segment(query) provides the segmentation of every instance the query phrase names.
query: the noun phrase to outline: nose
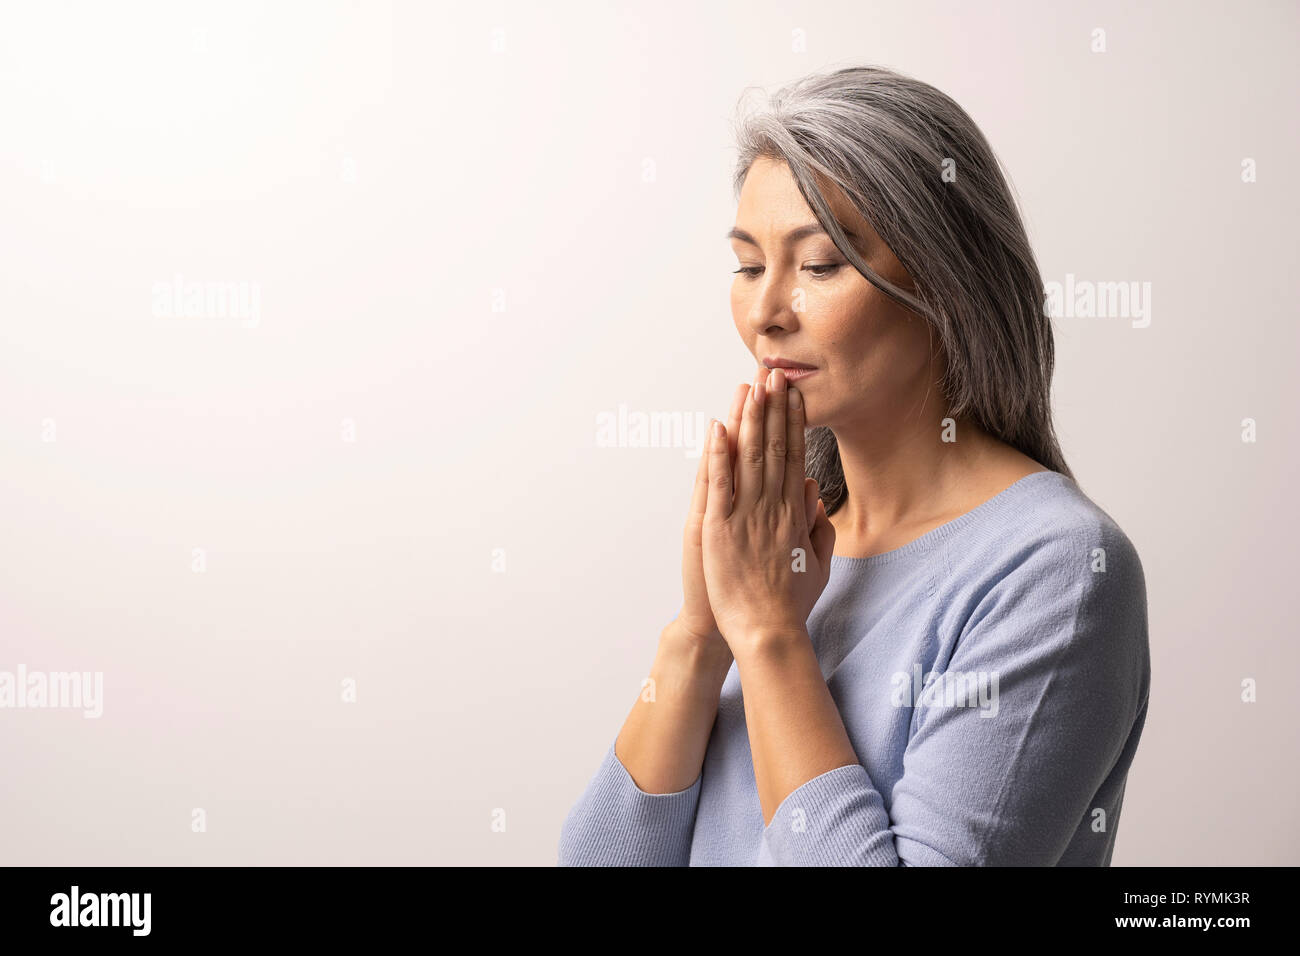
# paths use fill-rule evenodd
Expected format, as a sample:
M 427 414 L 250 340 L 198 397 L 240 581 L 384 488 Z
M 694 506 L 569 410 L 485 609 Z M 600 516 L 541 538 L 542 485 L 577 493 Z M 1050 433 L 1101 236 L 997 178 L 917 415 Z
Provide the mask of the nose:
M 748 324 L 755 334 L 769 336 L 792 331 L 798 326 L 795 296 L 797 292 L 801 301 L 803 296 L 784 275 L 784 270 L 769 268 L 764 273 L 761 283 L 754 296 L 747 319 Z

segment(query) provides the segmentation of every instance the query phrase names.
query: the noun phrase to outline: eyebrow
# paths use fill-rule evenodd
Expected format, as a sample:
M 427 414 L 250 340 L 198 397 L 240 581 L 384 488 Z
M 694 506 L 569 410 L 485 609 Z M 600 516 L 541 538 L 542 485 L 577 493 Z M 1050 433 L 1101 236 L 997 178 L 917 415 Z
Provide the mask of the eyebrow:
M 792 244 L 810 236 L 820 234 L 827 235 L 826 231 L 820 223 L 816 222 L 793 228 L 781 238 L 786 245 Z M 735 226 L 725 234 L 725 238 L 736 240 L 759 247 L 758 243 L 751 234 Z M 852 240 L 856 241 L 860 238 L 849 229 L 844 229 L 845 234 Z

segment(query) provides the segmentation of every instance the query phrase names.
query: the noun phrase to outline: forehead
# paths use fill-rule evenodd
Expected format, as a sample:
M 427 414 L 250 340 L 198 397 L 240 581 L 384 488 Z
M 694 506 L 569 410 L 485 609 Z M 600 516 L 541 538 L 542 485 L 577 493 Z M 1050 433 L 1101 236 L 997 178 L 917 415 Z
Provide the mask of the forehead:
M 782 231 L 816 221 L 816 216 L 799 190 L 797 182 L 785 161 L 761 155 L 751 165 L 743 183 L 737 210 L 737 225 L 749 231 Z M 837 220 L 849 231 L 862 235 L 866 228 L 866 221 L 838 187 L 823 182 L 822 191 Z

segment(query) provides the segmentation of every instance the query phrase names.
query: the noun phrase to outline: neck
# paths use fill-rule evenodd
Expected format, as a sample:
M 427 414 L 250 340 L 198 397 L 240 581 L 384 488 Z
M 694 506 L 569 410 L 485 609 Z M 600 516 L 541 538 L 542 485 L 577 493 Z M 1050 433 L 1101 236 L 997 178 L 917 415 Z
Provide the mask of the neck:
M 944 442 L 946 411 L 925 409 L 922 416 L 900 421 L 896 428 L 882 429 L 875 423 L 833 430 L 836 437 L 848 496 L 831 520 L 837 533 L 859 543 L 881 538 L 894 528 L 924 522 L 952 511 L 966 478 L 993 454 L 994 439 L 971 422 L 959 419 L 946 431 L 956 439 Z

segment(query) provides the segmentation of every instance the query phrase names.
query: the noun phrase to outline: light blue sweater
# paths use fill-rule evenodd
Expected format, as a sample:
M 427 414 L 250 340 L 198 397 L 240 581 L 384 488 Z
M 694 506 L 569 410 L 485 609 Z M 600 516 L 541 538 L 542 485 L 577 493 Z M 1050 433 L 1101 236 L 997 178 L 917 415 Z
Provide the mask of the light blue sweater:
M 726 677 L 701 773 L 690 788 L 670 795 L 640 791 L 610 745 L 596 773 L 563 822 L 559 848 L 560 865 L 744 866 L 753 865 L 1110 865 L 1127 775 L 1146 717 L 1150 676 L 1145 581 L 1137 553 L 1119 527 L 1070 480 L 1052 471 L 1028 475 L 968 513 L 891 552 L 863 559 L 833 557 L 829 583 L 807 621 L 813 647 L 860 762 L 823 773 L 789 793 L 765 828 L 756 786 L 736 664 Z

